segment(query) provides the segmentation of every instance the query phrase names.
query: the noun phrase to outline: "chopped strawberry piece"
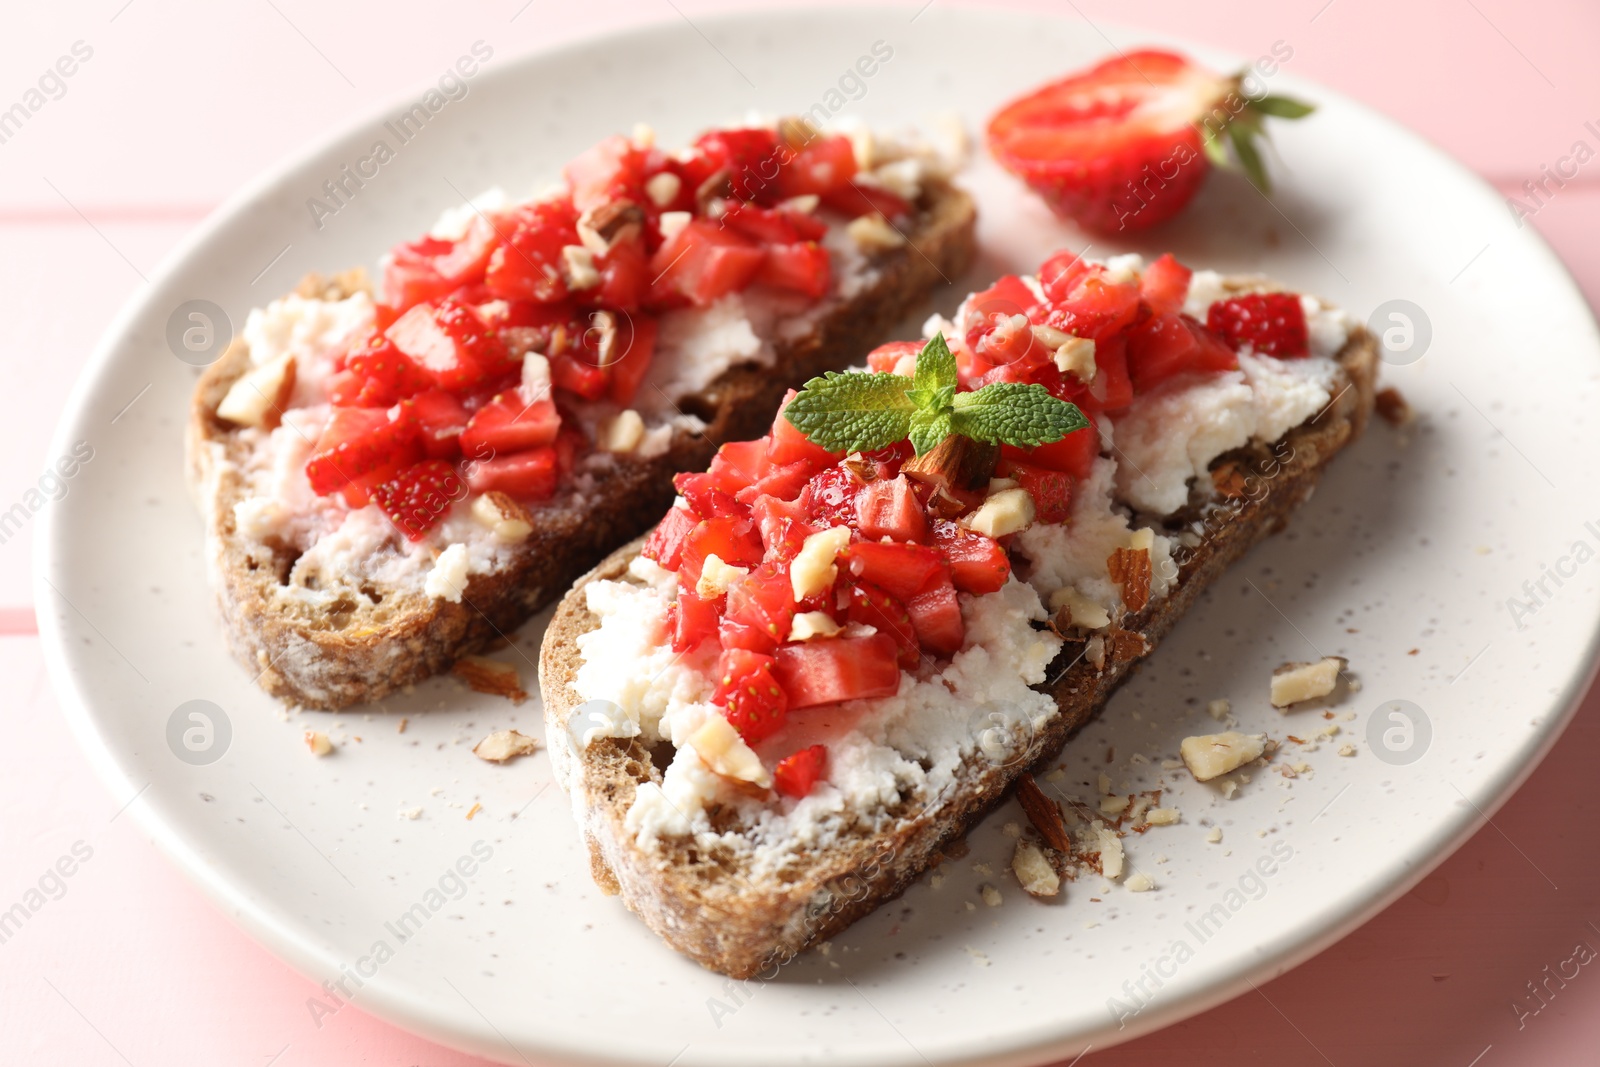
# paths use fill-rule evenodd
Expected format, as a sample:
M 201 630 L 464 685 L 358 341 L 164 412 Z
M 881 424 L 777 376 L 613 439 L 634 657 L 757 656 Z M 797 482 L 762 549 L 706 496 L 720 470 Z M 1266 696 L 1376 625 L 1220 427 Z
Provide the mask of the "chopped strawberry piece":
M 949 570 L 941 565 L 939 573 L 929 579 L 923 588 L 904 602 L 918 638 L 924 648 L 937 655 L 947 657 L 960 650 L 965 638 L 964 624 Z
M 718 606 L 716 601 L 701 598 L 690 589 L 679 589 L 676 603 L 676 614 L 672 631 L 672 647 L 674 652 L 681 653 L 692 651 L 706 640 L 716 636 L 718 620 Z
M 481 280 L 490 257 L 500 240 L 493 227 L 483 217 L 473 218 L 465 235 L 459 240 L 445 240 L 429 237 L 395 246 L 384 271 L 384 305 L 400 313 L 418 303 L 442 297 L 461 287 Z
M 920 644 L 909 614 L 904 604 L 881 588 L 867 581 L 857 581 L 850 589 L 848 595 L 847 617 L 851 621 L 868 625 L 891 636 L 899 649 L 898 665 L 906 670 L 915 669 L 921 659 Z
M 1248 343 L 1255 351 L 1282 358 L 1302 357 L 1309 354 L 1308 326 L 1299 296 L 1287 293 L 1254 293 L 1213 303 L 1207 313 L 1207 326 L 1235 349 Z
M 701 521 L 688 536 L 682 555 L 679 570 L 680 578 L 686 577 L 692 582 L 697 582 L 707 557 L 714 554 L 726 564 L 751 568 L 762 561 L 764 548 L 751 520 L 747 518 L 720 517 Z
M 1002 458 L 1016 459 L 1042 467 L 1067 473 L 1077 480 L 1086 480 L 1092 472 L 1093 464 L 1100 451 L 1099 432 L 1093 425 L 1067 435 L 1059 441 L 1038 446 L 1030 450 L 1007 445 L 1002 446 Z
M 331 494 L 353 480 L 388 465 L 407 465 L 423 457 L 415 420 L 408 408 L 398 406 L 389 410 L 362 408 L 335 408 L 306 466 L 306 475 L 317 495 Z
M 551 382 L 555 388 L 561 389 L 587 400 L 599 400 L 607 394 L 610 384 L 609 377 L 605 369 L 588 362 L 581 350 L 560 352 L 549 357 Z
M 996 591 L 1004 585 L 1011 571 L 1010 561 L 1003 547 L 993 539 L 965 528 L 952 521 L 941 520 L 934 523 L 933 534 L 935 543 L 947 561 L 953 585 L 960 591 L 980 595 Z
M 575 224 L 576 214 L 571 205 L 558 201 L 547 201 L 517 208 L 502 221 L 501 228 L 507 236 L 504 244 L 494 250 L 488 261 L 484 280 L 489 291 L 498 298 L 553 302 L 564 299 L 568 292 L 562 269 L 562 247 L 579 243 Z
M 1171 254 L 1166 253 L 1145 267 L 1141 277 L 1141 296 L 1156 315 L 1177 314 L 1181 312 L 1186 301 L 1192 272 L 1177 261 Z
M 774 788 L 783 795 L 798 798 L 802 798 L 809 795 L 817 782 L 822 779 L 826 771 L 827 748 L 820 744 L 815 744 L 781 759 L 773 770 Z
M 789 708 L 795 709 L 849 700 L 895 695 L 902 679 L 898 663 L 899 652 L 891 635 L 882 632 L 863 637 L 836 637 L 783 645 L 776 652 L 773 673 L 787 695 Z
M 758 127 L 711 131 L 695 142 L 710 164 L 713 173 L 724 173 L 734 196 L 742 200 L 752 200 L 769 205 L 782 197 L 777 182 L 780 176 L 780 160 L 789 153 L 780 148 L 776 133 L 771 129 Z
M 729 517 L 742 518 L 748 514 L 748 509 L 737 501 L 723 486 L 722 482 L 708 473 L 681 473 L 674 476 L 674 487 L 689 505 L 689 509 L 699 518 Z
M 546 499 L 554 494 L 559 481 L 559 454 L 554 447 L 544 446 L 472 463 L 468 481 L 472 489 L 477 492 L 502 491 L 516 498 L 531 502 Z
M 643 186 L 647 153 L 628 139 L 619 135 L 611 135 L 571 161 L 565 168 L 565 176 L 572 189 L 573 205 L 579 213 L 618 200 L 629 200 L 639 204 L 645 201 Z
M 723 650 L 718 667 L 718 682 L 712 702 L 723 708 L 729 722 L 747 743 L 756 744 L 782 727 L 789 704 L 785 691 L 776 677 L 774 657 L 740 648 Z
M 739 646 L 769 653 L 788 637 L 795 612 L 792 589 L 787 564 L 767 561 L 729 587 L 723 618 L 724 628 L 732 624 L 744 630 Z M 723 647 L 730 647 L 726 638 Z
M 1143 392 L 1173 377 L 1186 373 L 1207 373 L 1238 368 L 1236 354 L 1216 335 L 1187 315 L 1153 317 L 1133 329 L 1129 337 L 1128 358 L 1130 375 L 1136 391 Z
M 351 352 L 346 361 L 347 371 L 360 379 L 361 385 L 356 395 L 345 401 L 356 406 L 387 407 L 398 401 L 434 387 L 434 378 L 421 369 L 382 334 L 375 334 L 368 342 Z
M 880 480 L 867 484 L 855 498 L 856 526 L 864 537 L 874 539 L 889 538 L 903 542 L 918 542 L 926 540 L 928 532 L 927 516 L 908 479 L 902 475 L 886 481 Z
M 750 503 L 751 514 L 757 525 L 765 550 L 765 559 L 787 561 L 799 553 L 805 539 L 817 529 L 805 522 L 805 510 L 797 503 L 787 502 L 769 496 L 757 498 Z
M 1118 334 L 1096 342 L 1095 358 L 1097 371 L 1091 391 L 1103 411 L 1119 411 L 1132 402 L 1135 392 L 1128 364 L 1128 343 L 1126 334 Z
M 415 305 L 392 324 L 384 336 L 440 388 L 457 392 L 469 389 L 506 365 L 508 358 L 503 343 L 487 327 L 472 308 L 447 300 L 438 305 Z
M 863 580 L 879 586 L 898 599 L 906 601 L 931 581 L 944 574 L 945 566 L 937 549 L 920 545 L 861 541 L 849 545 L 840 555 L 841 570 L 856 580 Z
M 770 471 L 768 456 L 769 448 L 767 438 L 759 438 L 754 440 L 725 443 L 720 447 L 710 463 L 707 473 L 725 491 L 733 493 L 755 483 Z
M 999 471 L 1003 476 L 1016 480 L 1034 501 L 1037 520 L 1046 523 L 1061 523 L 1071 517 L 1072 477 L 1065 473 L 1019 460 L 1009 459 L 1002 461 Z
M 1039 317 L 1042 323 L 1078 337 L 1090 338 L 1099 343 L 1115 336 L 1135 322 L 1139 316 L 1141 289 L 1138 281 L 1116 281 L 1102 264 L 1079 263 L 1065 264 L 1056 269 L 1043 284 L 1048 298 L 1048 312 Z
M 679 567 L 685 542 L 689 534 L 698 524 L 699 518 L 686 507 L 673 507 L 651 532 L 641 550 L 641 555 L 653 560 L 668 570 L 675 570 Z
M 431 389 L 411 397 L 410 404 L 419 428 L 420 437 L 425 451 L 431 459 L 453 459 L 461 454 L 460 437 L 472 418 L 456 396 L 443 390 Z
M 807 144 L 791 149 L 780 170 L 777 179 L 779 193 L 784 198 L 810 194 L 824 195 L 848 186 L 858 169 L 853 145 L 848 137 L 841 135 L 814 137 Z
M 658 323 L 655 318 L 641 312 L 627 318 L 618 327 L 616 355 L 606 368 L 610 378 L 607 397 L 619 406 L 626 407 L 631 404 L 652 362 L 658 333 Z
M 881 186 L 851 180 L 819 195 L 823 206 L 853 219 L 874 214 L 882 215 L 891 226 L 904 226 L 914 213 L 914 206 L 907 200 Z
M 642 239 L 618 240 L 609 250 L 594 260 L 602 280 L 598 287 L 578 293 L 576 298 L 631 315 L 637 312 L 648 294 L 651 277 L 648 272 L 649 254 Z
M 831 285 L 831 262 L 828 252 L 814 241 L 769 245 L 765 257 L 754 278 L 755 282 L 776 288 L 797 292 L 813 299 L 821 298 L 828 293 Z
M 525 402 L 519 390 L 499 394 L 473 414 L 460 437 L 460 447 L 466 456 L 477 459 L 485 459 L 550 444 L 555 440 L 561 423 L 560 416 L 553 402 L 547 398 L 531 404 Z
M 816 464 L 809 460 L 804 459 L 772 468 L 765 474 L 735 494 L 736 500 L 747 504 L 762 496 L 771 496 L 786 501 L 794 500 L 800 495 L 816 470 Z
M 696 218 L 663 244 L 650 261 L 649 271 L 654 281 L 654 290 L 663 294 L 679 294 L 697 306 L 707 306 L 728 293 L 742 290 L 751 282 L 766 256 L 766 250 L 751 240 L 708 219 Z
M 371 497 L 410 541 L 422 540 L 447 515 L 454 503 L 467 495 L 467 487 L 450 463 L 434 459 L 409 466 L 392 479 L 372 489 Z
M 810 518 L 819 526 L 845 525 L 855 521 L 855 498 L 864 484 L 844 467 L 836 465 L 822 470 L 812 478 L 801 496 Z
M 724 206 L 719 219 L 722 223 L 750 238 L 766 245 L 783 245 L 821 240 L 827 234 L 827 224 L 814 217 L 802 212 L 777 208 L 762 208 L 750 202 L 734 200 L 718 202 Z
M 922 342 L 906 341 L 896 341 L 883 344 L 868 354 L 867 363 L 870 370 L 877 373 L 893 373 L 903 357 L 910 356 L 914 360 L 924 346 Z
M 784 465 L 802 460 L 809 461 L 819 468 L 830 466 L 837 462 L 839 455 L 815 444 L 789 422 L 780 409 L 768 438 L 767 460 L 776 465 Z M 796 394 L 796 390 L 789 390 L 783 401 L 784 408 Z

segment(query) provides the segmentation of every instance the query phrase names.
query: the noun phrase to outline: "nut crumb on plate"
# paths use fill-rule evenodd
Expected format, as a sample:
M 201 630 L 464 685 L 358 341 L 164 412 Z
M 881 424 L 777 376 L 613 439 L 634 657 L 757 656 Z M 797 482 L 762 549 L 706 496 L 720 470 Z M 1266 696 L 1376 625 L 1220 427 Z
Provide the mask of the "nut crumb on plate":
M 1206 782 L 1236 769 L 1260 757 L 1266 749 L 1265 734 L 1246 735 L 1233 730 L 1224 733 L 1186 737 L 1180 744 L 1180 753 L 1184 762 L 1197 781 Z
M 474 747 L 473 753 L 485 761 L 503 763 L 514 758 L 534 752 L 538 746 L 538 741 L 513 729 L 494 732 L 488 735 Z
M 309 750 L 314 756 L 323 757 L 333 752 L 333 746 L 327 734 L 323 731 L 305 730 L 303 736 L 304 741 Z

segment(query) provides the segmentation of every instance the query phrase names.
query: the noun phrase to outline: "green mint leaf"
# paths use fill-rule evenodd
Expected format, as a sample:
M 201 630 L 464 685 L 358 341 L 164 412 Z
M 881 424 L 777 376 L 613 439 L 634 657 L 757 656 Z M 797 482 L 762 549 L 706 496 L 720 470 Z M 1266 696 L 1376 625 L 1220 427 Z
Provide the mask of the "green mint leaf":
M 916 360 L 913 382 L 914 393 L 913 398 L 918 407 L 932 407 L 935 400 L 947 408 L 958 381 L 956 361 L 940 331 L 923 347 Z M 947 389 L 950 393 L 940 399 L 939 394 Z M 923 402 L 919 397 L 930 398 L 928 402 Z
M 951 425 L 952 432 L 983 442 L 1009 444 L 1021 447 L 1032 447 L 1057 441 L 1070 433 L 1088 426 L 1089 422 L 1075 405 L 1057 399 L 1039 384 L 993 383 L 976 392 L 959 394 L 955 397 Z
M 1302 118 L 1314 112 L 1315 106 L 1290 98 L 1278 95 L 1267 95 L 1251 101 L 1248 106 L 1252 109 L 1265 115 L 1292 120 Z
M 783 412 L 788 421 L 815 443 L 832 451 L 872 450 L 892 444 L 907 437 L 915 407 L 907 395 L 910 379 L 892 374 L 846 373 L 831 372 L 808 381 Z
M 931 450 L 952 433 L 953 413 L 946 409 L 938 412 L 919 411 L 912 415 L 910 421 L 909 438 L 913 446 L 915 454 L 920 456 Z

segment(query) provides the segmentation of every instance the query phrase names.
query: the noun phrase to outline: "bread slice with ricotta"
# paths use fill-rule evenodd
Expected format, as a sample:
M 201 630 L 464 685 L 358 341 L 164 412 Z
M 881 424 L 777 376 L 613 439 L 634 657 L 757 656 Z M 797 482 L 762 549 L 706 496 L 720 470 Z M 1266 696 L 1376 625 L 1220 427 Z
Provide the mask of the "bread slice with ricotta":
M 678 656 L 662 642 L 660 614 L 673 595 L 670 574 L 640 554 L 642 539 L 610 555 L 561 602 L 543 640 L 540 675 L 551 760 L 572 804 L 596 883 L 620 899 L 672 947 L 715 971 L 741 979 L 768 973 L 900 893 L 1005 795 L 1025 770 L 1050 759 L 1099 709 L 1212 581 L 1260 540 L 1282 528 L 1316 487 L 1331 460 L 1362 432 L 1374 405 L 1377 347 L 1363 327 L 1307 296 L 1315 358 L 1300 364 L 1241 354 L 1241 370 L 1159 388 L 1112 419 L 1104 449 L 1065 523 L 1031 526 L 1012 540 L 1013 574 L 997 593 L 960 596 L 967 637 L 961 651 L 940 667 L 905 673 L 897 695 L 807 711 L 804 722 L 752 747 L 765 760 L 822 736 L 829 746 L 828 780 L 802 799 L 751 795 L 749 786 L 712 773 L 684 739 L 706 715 L 708 661 L 698 652 Z M 1187 310 L 1203 321 L 1212 301 L 1280 288 L 1267 280 L 1199 272 L 1191 280 Z M 1148 552 L 1153 565 L 1148 590 L 1118 585 L 1111 557 L 1125 549 Z
M 769 298 L 756 290 L 661 315 L 654 362 L 631 408 L 577 403 L 569 421 L 585 435 L 574 465 L 552 496 L 532 504 L 495 491 L 458 499 L 426 537 L 409 541 L 377 506 L 352 507 L 336 494 L 317 496 L 303 472 L 326 417 L 327 383 L 349 338 L 371 330 L 376 306 L 363 272 L 305 280 L 294 293 L 252 313 L 239 338 L 203 373 L 194 392 L 187 433 L 187 477 L 204 522 L 207 562 L 229 647 L 262 689 L 293 704 L 325 709 L 372 701 L 450 667 L 457 658 L 509 633 L 618 546 L 645 531 L 672 504 L 672 474 L 704 467 L 720 442 L 759 433 L 788 389 L 823 371 L 843 368 L 970 262 L 974 252 L 974 204 L 943 172 L 924 167 L 908 190 L 902 163 L 897 186 L 915 209 L 898 231 L 869 216 L 864 227 L 834 223 L 822 245 L 833 259 L 833 283 L 821 299 Z M 480 206 L 443 218 L 436 232 L 461 233 Z M 299 380 L 281 381 L 284 357 L 294 357 Z M 577 247 L 578 267 L 588 269 L 594 259 Z

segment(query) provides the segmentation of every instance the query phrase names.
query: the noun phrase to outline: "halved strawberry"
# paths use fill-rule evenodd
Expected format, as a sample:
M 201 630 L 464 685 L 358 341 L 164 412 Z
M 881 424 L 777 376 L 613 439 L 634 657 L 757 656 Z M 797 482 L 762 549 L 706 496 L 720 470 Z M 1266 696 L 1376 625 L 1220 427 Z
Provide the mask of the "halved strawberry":
M 827 748 L 820 744 L 815 744 L 781 759 L 776 765 L 773 772 L 774 787 L 779 793 L 796 798 L 802 798 L 810 794 L 815 785 L 825 774 L 827 758 Z
M 415 464 L 406 468 L 393 478 L 375 487 L 371 493 L 372 498 L 409 540 L 419 541 L 447 515 L 454 503 L 467 495 L 467 487 L 451 464 L 435 459 Z
M 1287 293 L 1255 293 L 1213 303 L 1207 313 L 1207 325 L 1235 349 L 1247 343 L 1258 352 L 1284 358 L 1302 357 L 1310 354 L 1307 322 L 1299 296 Z
M 1122 55 L 1047 85 L 1002 107 L 990 120 L 986 141 L 997 160 L 1041 195 L 1056 212 L 1094 230 L 1145 229 L 1174 216 L 1193 198 L 1213 164 L 1228 160 L 1221 140 L 1228 138 L 1246 175 L 1265 191 L 1266 174 L 1251 140 L 1266 115 L 1297 119 L 1311 109 L 1280 97 L 1246 98 L 1240 90 L 1240 77 L 1224 78 L 1177 54 L 1143 49 Z

